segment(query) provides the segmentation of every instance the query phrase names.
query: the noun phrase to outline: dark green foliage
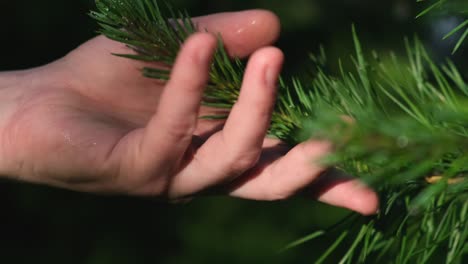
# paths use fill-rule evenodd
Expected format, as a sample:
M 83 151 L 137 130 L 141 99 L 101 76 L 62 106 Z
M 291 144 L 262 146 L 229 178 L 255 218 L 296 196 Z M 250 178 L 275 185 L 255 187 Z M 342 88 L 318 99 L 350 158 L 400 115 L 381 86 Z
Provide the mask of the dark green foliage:
M 336 150 L 334 154 L 324 159 L 324 163 L 360 177 L 380 191 L 382 201 L 380 214 L 367 218 L 354 215 L 329 230 L 319 231 L 291 244 L 288 248 L 325 236 L 336 236 L 335 241 L 316 262 L 323 263 L 339 247 L 348 247 L 340 263 L 433 263 L 435 252 L 444 256 L 443 263 L 461 263 L 463 255 L 467 253 L 468 227 L 467 223 L 468 193 L 468 85 L 455 66 L 449 60 L 444 64 L 435 64 L 418 40 L 406 41 L 407 55 L 404 59 L 391 53 L 381 56 L 374 52 L 371 57 L 364 52 L 353 26 L 355 55 L 350 57 L 354 69 L 348 70 L 340 60 L 341 72 L 338 76 L 331 75 L 318 63 L 315 76 L 309 82 L 294 78 L 281 80 L 278 99 L 269 134 L 293 145 L 298 144 L 310 138 L 318 138 L 333 141 Z M 101 25 L 103 34 L 110 38 L 128 44 L 138 55 L 119 55 L 127 58 L 161 63 L 171 67 L 182 42 L 197 28 L 187 14 L 167 8 L 167 13 L 163 13 L 155 0 L 98 0 L 97 5 L 98 11 L 91 14 Z M 222 44 L 220 35 L 220 43 L 210 75 L 210 80 L 204 101 L 206 105 L 229 109 L 237 100 L 243 74 L 243 64 L 238 60 L 230 60 Z M 169 71 L 147 67 L 143 72 L 148 77 L 164 80 L 169 79 Z M 311 56 L 314 62 L 325 62 L 325 53 L 319 57 Z M 441 1 L 426 10 L 423 14 L 447 2 Z M 221 116 L 211 116 L 203 118 L 224 118 Z M 456 30 L 460 30 L 468 24 L 464 23 Z M 168 17 L 179 19 L 177 24 Z
M 468 2 L 461 0 L 435 0 L 431 5 L 423 10 L 416 18 L 421 17 L 435 10 L 444 11 L 453 11 L 451 12 L 456 13 L 467 16 L 468 11 Z M 468 36 L 468 19 L 467 19 L 445 35 L 444 39 L 448 38 L 459 32 L 463 32 L 453 49 L 454 54 L 461 46 L 464 41 Z M 429 2 L 424 0 L 417 0 L 417 2 Z
M 417 39 L 412 47 L 407 43 L 408 56 L 407 61 L 391 55 L 388 63 L 384 63 L 375 55 L 371 61 L 364 57 L 355 33 L 356 58 L 352 58 L 357 69 L 353 72 L 344 71 L 337 79 L 320 71 L 311 86 L 295 81 L 294 92 L 306 106 L 299 104 L 300 112 L 307 111 L 312 117 L 304 122 L 303 138 L 325 138 L 335 143 L 336 152 L 324 161 L 354 175 L 358 175 L 380 190 L 382 202 L 380 215 L 344 229 L 348 239 L 353 242 L 342 263 L 362 263 L 380 256 L 381 261 L 387 260 L 391 263 L 428 263 L 436 251 L 447 251 L 446 263 L 461 263 L 461 256 L 467 249 L 462 247 L 468 239 L 466 213 L 468 202 L 468 183 L 466 176 L 468 157 L 466 150 L 468 146 L 468 110 L 466 106 L 468 85 L 461 77 L 455 66 L 449 62 L 441 67 L 434 64 Z M 361 230 L 350 237 L 349 230 Z

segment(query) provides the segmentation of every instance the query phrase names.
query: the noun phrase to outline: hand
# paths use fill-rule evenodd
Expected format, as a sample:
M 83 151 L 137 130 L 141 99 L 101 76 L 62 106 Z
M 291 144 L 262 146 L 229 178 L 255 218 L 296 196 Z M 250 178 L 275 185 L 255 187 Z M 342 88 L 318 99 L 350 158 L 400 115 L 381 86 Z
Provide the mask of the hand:
M 110 53 L 130 53 L 126 46 L 100 36 L 86 43 L 62 59 L 43 67 L 26 71 L 0 74 L 0 174 L 26 181 L 89 192 L 125 194 L 179 199 L 207 191 L 221 190 L 233 196 L 250 199 L 265 200 L 285 199 L 310 186 L 320 200 L 334 205 L 346 207 L 364 214 L 375 213 L 377 206 L 377 198 L 374 192 L 351 179 L 337 181 L 327 176 L 320 176 L 325 169 L 313 162 L 330 151 L 329 143 L 310 141 L 289 150 L 276 140 L 265 138 L 275 100 L 276 84 L 284 57 L 278 49 L 265 46 L 274 41 L 279 33 L 279 22 L 275 16 L 265 11 L 246 11 L 246 12 L 218 14 L 195 19 L 200 28 L 223 34 L 229 54 L 242 57 L 251 55 L 244 79 L 240 97 L 225 123 L 198 119 L 199 115 L 212 114 L 215 109 L 199 107 L 216 43 L 215 37 L 207 33 L 198 33 L 189 38 L 184 44 L 173 69 L 171 79 L 167 84 L 141 77 L 142 63 L 111 56 Z M 313 185 L 317 178 L 323 184 Z

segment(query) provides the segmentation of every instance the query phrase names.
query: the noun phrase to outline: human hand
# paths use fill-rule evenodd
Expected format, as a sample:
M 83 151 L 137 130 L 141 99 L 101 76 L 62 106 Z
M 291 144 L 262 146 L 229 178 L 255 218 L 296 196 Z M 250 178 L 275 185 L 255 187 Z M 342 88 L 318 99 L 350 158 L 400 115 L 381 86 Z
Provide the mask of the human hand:
M 229 54 L 242 57 L 252 54 L 246 72 L 239 101 L 232 110 L 226 123 L 198 119 L 199 115 L 212 114 L 215 109 L 199 107 L 216 43 L 215 37 L 206 33 L 194 34 L 183 46 L 172 72 L 171 79 L 167 84 L 141 77 L 142 63 L 111 56 L 110 53 L 129 53 L 128 47 L 100 36 L 86 43 L 62 59 L 43 67 L 26 71 L 0 74 L 0 100 L 7 103 L 0 105 L 0 174 L 26 181 L 56 186 L 80 191 L 104 193 L 116 193 L 177 199 L 216 189 L 237 197 L 260 200 L 272 200 L 285 199 L 312 185 L 319 178 L 325 188 L 313 187 L 319 199 L 334 205 L 346 207 L 364 214 L 374 213 L 378 204 L 375 193 L 350 179 L 337 181 L 320 175 L 325 169 L 312 161 L 327 154 L 330 148 L 328 143 L 311 141 L 289 150 L 276 140 L 264 138 L 269 125 L 271 112 L 274 106 L 276 83 L 284 57 L 278 49 L 271 47 L 260 48 L 276 40 L 279 32 L 279 22 L 275 16 L 266 11 L 248 11 L 244 12 L 219 14 L 195 19 L 200 28 L 222 33 Z

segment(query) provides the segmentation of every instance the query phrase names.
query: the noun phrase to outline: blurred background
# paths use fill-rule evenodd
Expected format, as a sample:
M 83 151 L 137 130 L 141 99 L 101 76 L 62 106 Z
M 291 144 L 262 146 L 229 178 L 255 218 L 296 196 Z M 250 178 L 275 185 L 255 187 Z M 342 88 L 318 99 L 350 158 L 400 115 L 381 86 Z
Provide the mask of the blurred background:
M 199 198 L 187 204 L 169 204 L 127 197 L 102 197 L 10 182 L 0 182 L 0 263 L 193 263 L 312 263 L 327 245 L 324 241 L 308 243 L 278 255 L 278 250 L 294 240 L 335 223 L 350 212 L 326 206 L 305 198 L 275 203 L 252 202 L 220 197 Z M 365 50 L 404 54 L 403 38 L 417 35 L 426 43 L 436 60 L 452 59 L 459 65 L 463 75 L 468 76 L 466 43 L 454 56 L 450 55 L 458 36 L 442 41 L 442 36 L 464 20 L 463 13 L 441 11 L 417 20 L 413 18 L 430 3 L 418 3 L 414 0 L 292 0 L 284 1 L 262 0 L 178 0 L 170 2 L 177 8 L 187 9 L 192 16 L 253 8 L 262 8 L 274 11 L 282 19 L 283 33 L 278 45 L 287 55 L 285 74 L 301 74 L 308 71 L 308 52 L 317 52 L 322 44 L 333 68 L 338 57 L 348 58 L 352 51 L 351 24 L 355 23 Z M 0 71 L 28 68 L 45 64 L 61 57 L 96 34 L 97 27 L 87 14 L 94 6 L 94 1 L 88 0 L 65 1 L 59 0 L 34 1 L 30 0 L 4 1 L 0 1 Z

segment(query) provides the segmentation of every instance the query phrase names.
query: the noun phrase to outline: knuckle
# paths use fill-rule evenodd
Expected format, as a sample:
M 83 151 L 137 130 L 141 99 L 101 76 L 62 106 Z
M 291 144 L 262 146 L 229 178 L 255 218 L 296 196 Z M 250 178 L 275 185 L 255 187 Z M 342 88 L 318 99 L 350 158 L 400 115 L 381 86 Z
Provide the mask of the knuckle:
M 191 120 L 189 121 L 185 121 L 173 119 L 165 119 L 164 123 L 165 123 L 163 127 L 165 128 L 168 135 L 173 138 L 178 139 L 182 139 L 191 138 L 192 136 L 195 125 Z
M 303 145 L 303 152 L 312 156 L 318 156 L 318 157 L 326 155 L 330 153 L 332 149 L 331 143 L 327 142 L 319 141 L 312 141 Z
M 255 166 L 258 163 L 260 156 L 258 153 L 254 153 L 250 154 L 244 154 L 240 156 L 234 156 L 234 157 L 231 161 L 229 167 L 229 171 L 230 171 L 234 174 L 239 175 L 244 173 Z

